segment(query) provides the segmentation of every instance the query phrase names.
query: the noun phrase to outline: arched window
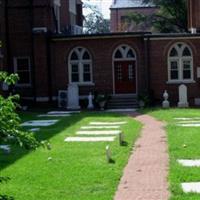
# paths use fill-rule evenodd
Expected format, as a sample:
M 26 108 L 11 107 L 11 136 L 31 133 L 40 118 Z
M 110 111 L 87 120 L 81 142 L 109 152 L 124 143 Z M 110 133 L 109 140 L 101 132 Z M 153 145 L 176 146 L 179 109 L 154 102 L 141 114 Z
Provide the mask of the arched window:
M 114 60 L 136 60 L 135 52 L 134 51 L 130 46 L 126 45 L 122 45 L 120 46 L 115 50 L 114 55 Z
M 69 55 L 69 81 L 72 83 L 91 83 L 92 81 L 92 61 L 91 56 L 87 49 L 80 47 L 76 47 L 78 48 L 74 48 Z
M 193 81 L 193 57 L 192 52 L 189 46 L 183 43 L 177 43 L 171 47 L 168 56 L 168 78 L 169 82 L 182 82 Z

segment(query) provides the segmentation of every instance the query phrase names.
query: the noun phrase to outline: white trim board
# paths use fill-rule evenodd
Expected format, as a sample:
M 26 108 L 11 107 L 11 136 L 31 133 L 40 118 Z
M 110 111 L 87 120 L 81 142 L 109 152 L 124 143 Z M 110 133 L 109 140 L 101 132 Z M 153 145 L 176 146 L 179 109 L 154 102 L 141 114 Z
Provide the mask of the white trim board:
M 118 129 L 121 127 L 119 126 L 83 126 L 79 129 L 89 130 L 87 129 Z
M 63 141 L 68 142 L 110 142 L 114 141 L 115 137 L 68 137 Z
M 93 125 L 120 125 L 127 124 L 127 122 L 126 121 L 123 121 L 119 122 L 91 122 L 88 124 Z
M 185 193 L 200 193 L 200 182 L 191 182 L 189 183 L 183 183 L 181 184 L 182 188 Z
M 101 131 L 95 131 L 89 130 L 91 131 L 77 131 L 76 134 L 79 135 L 116 135 L 121 133 L 121 131 L 119 130 L 115 130 Z
M 176 161 L 183 166 L 188 167 L 200 167 L 200 160 L 188 160 L 180 159 Z

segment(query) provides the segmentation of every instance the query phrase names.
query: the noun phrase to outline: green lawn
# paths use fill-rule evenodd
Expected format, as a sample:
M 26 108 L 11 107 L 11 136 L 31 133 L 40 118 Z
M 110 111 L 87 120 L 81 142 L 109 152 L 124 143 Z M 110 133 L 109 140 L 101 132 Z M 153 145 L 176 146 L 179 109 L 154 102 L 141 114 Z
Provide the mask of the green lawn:
M 173 118 L 182 117 L 200 117 L 200 109 L 171 109 L 167 110 L 159 109 L 155 109 L 151 110 L 145 110 L 145 113 L 149 114 L 159 119 L 167 122 L 166 128 L 168 135 L 168 140 L 170 159 L 170 170 L 169 174 L 170 188 L 172 195 L 170 200 L 200 200 L 200 195 L 196 194 L 184 194 L 180 186 L 181 182 L 200 182 L 200 168 L 196 167 L 190 168 L 181 166 L 177 163 L 177 159 L 200 159 L 200 128 L 180 127 L 176 126 L 176 120 Z
M 35 151 L 26 151 L 14 146 L 11 155 L 4 155 L 0 152 L 0 176 L 5 176 L 11 179 L 5 184 L 0 184 L 0 193 L 12 196 L 17 200 L 112 200 L 124 168 L 126 164 L 133 145 L 140 132 L 141 124 L 128 117 L 122 115 L 107 113 L 86 113 L 77 114 L 70 117 L 60 118 L 61 119 L 57 124 L 50 127 L 44 127 L 36 135 L 39 140 L 49 140 L 52 146 L 52 150 L 48 150 L 41 147 Z M 116 162 L 112 164 L 107 163 L 105 155 L 105 148 L 108 143 L 106 142 L 88 143 L 65 143 L 64 140 L 67 136 L 73 136 L 79 130 L 82 125 L 86 125 L 91 121 L 126 121 L 129 123 L 122 126 L 122 130 L 124 131 L 126 140 L 129 144 L 126 146 L 119 146 L 118 138 L 113 142 L 109 143 L 112 151 L 113 158 Z M 36 116 L 38 113 L 25 113 L 21 115 L 23 120 L 37 119 Z M 38 119 L 48 119 L 44 117 Z M 48 159 L 50 156 L 52 159 Z

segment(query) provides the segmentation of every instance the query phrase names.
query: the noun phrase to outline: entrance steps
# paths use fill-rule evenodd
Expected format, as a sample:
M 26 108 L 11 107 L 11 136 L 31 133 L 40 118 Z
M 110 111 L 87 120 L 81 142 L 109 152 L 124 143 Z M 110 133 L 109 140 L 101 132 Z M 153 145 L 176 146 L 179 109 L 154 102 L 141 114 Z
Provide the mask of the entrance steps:
M 107 105 L 107 108 L 110 109 L 126 109 L 137 108 L 139 107 L 137 99 L 137 96 L 135 95 L 113 95 L 109 101 Z

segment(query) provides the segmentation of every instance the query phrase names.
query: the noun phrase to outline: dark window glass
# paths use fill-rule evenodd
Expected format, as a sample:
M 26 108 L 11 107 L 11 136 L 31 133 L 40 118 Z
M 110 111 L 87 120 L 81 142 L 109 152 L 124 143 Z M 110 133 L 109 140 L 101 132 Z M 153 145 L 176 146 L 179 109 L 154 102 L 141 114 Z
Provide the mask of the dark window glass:
M 74 74 L 76 73 L 72 74 L 72 82 L 79 82 L 79 74 Z
M 24 70 L 27 71 L 29 70 L 29 60 L 26 58 L 27 59 L 23 58 L 18 58 L 17 61 L 17 70 L 20 71 L 22 70 L 23 72 Z
M 190 50 L 186 47 L 183 52 L 183 55 L 181 56 L 191 56 L 191 54 Z
M 79 72 L 78 68 L 78 64 L 72 64 L 72 73 L 78 73 Z
M 171 71 L 171 80 L 177 80 L 178 78 L 178 71 Z
M 90 58 L 89 53 L 86 51 L 83 55 L 83 60 L 89 60 Z
M 20 71 L 22 72 L 18 71 L 17 74 L 18 72 L 19 78 L 18 84 L 29 84 L 30 82 L 29 72 L 27 71 Z
M 183 79 L 191 79 L 191 62 L 189 61 L 184 61 L 183 64 Z
M 76 52 L 73 52 L 71 56 L 71 60 L 78 60 L 78 56 Z
M 173 48 L 170 53 L 170 57 L 174 57 L 178 56 L 178 53 L 176 49 L 174 48 Z
M 132 50 L 130 49 L 127 54 L 127 58 L 134 58 L 135 56 Z
M 84 64 L 83 67 L 83 81 L 86 82 L 90 82 L 91 80 L 90 67 L 90 65 L 88 64 Z
M 121 50 L 117 50 L 117 52 L 115 54 L 115 58 L 122 58 L 123 57 L 120 51 Z

